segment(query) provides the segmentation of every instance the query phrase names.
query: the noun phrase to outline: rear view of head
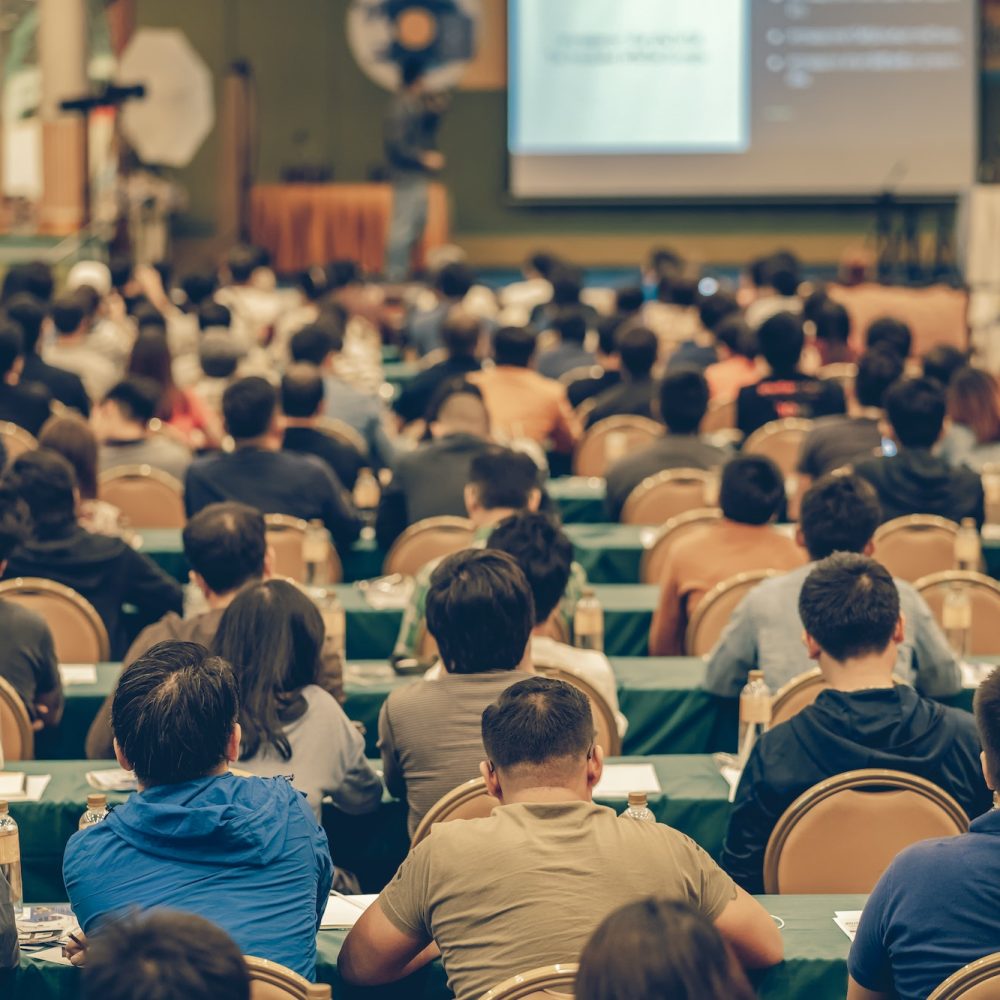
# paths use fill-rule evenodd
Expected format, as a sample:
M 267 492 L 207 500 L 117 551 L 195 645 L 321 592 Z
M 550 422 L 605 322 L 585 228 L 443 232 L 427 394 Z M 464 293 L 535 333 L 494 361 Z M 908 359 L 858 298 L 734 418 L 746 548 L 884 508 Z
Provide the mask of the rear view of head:
M 0 481 L 0 564 L 6 561 L 19 544 L 30 537 L 31 531 L 30 513 L 26 504 L 7 481 Z
M 25 354 L 30 354 L 35 351 L 39 339 L 46 314 L 45 308 L 41 301 L 27 293 L 22 293 L 12 297 L 4 306 L 4 310 L 9 318 L 20 327 L 23 337 Z
M 815 321 L 817 339 L 831 344 L 844 345 L 849 341 L 851 330 L 851 323 L 850 316 L 846 308 L 841 304 L 827 299 L 817 311 Z
M 443 344 L 451 358 L 471 358 L 475 356 L 479 343 L 482 330 L 480 322 L 476 317 L 460 308 L 450 310 L 442 327 L 441 336 Z
M 83 323 L 86 315 L 85 307 L 79 295 L 75 293 L 69 293 L 61 296 L 52 303 L 50 314 L 54 328 L 59 336 L 68 336 L 76 333 Z
M 587 322 L 585 317 L 578 307 L 569 306 L 558 310 L 551 322 L 551 327 L 559 336 L 560 341 L 565 344 L 572 344 L 578 346 L 583 346 L 587 333 Z
M 981 369 L 966 366 L 955 373 L 947 390 L 947 412 L 952 422 L 968 427 L 975 435 L 978 444 L 986 444 L 1000 440 L 1000 390 L 995 376 Z
M 837 552 L 867 553 L 872 537 L 881 520 L 881 509 L 875 489 L 865 480 L 853 474 L 847 475 L 831 474 L 818 479 L 804 495 L 801 506 L 799 523 L 803 541 L 812 561 L 819 561 Z
M 211 775 L 236 756 L 238 697 L 236 681 L 230 665 L 197 643 L 169 641 L 158 643 L 123 671 L 113 698 L 112 725 L 120 764 L 134 770 L 140 783 L 145 786 L 182 783 Z
M 622 331 L 618 338 L 618 351 L 624 371 L 634 380 L 648 379 L 657 360 L 659 345 L 656 335 L 646 327 L 634 326 Z
M 512 557 L 503 552 L 484 550 L 466 550 L 448 557 L 433 571 L 426 600 L 427 628 L 437 643 L 444 668 L 450 673 L 469 674 L 517 668 L 523 660 L 529 636 L 535 621 L 535 612 L 531 589 L 523 572 Z
M 712 922 L 688 903 L 649 898 L 631 903 L 613 912 L 600 924 L 583 950 L 574 993 L 576 1000 L 633 1000 L 640 997 L 676 1000 L 752 1000 L 754 994 L 739 963 Z
M 709 399 L 709 388 L 705 378 L 701 372 L 693 369 L 682 369 L 666 374 L 661 382 L 659 396 L 661 417 L 671 434 L 696 434 L 707 410 Z
M 434 437 L 440 437 L 462 433 L 485 439 L 489 437 L 490 430 L 489 415 L 479 389 L 459 376 L 441 385 L 429 402 L 425 419 Z
M 920 449 L 929 449 L 936 443 L 941 434 L 947 406 L 945 391 L 937 381 L 925 378 L 900 379 L 887 391 L 885 399 L 885 409 L 897 441 L 905 448 Z
M 903 374 L 903 361 L 893 350 L 880 349 L 868 350 L 858 361 L 855 385 L 855 394 L 858 402 L 862 407 L 880 408 L 884 406 L 885 397 L 888 390 Z
M 793 374 L 797 369 L 804 344 L 804 333 L 801 319 L 788 313 L 780 313 L 766 320 L 757 331 L 758 349 L 776 376 L 783 377 Z
M 719 504 L 726 518 L 736 522 L 751 525 L 763 525 L 773 520 L 780 512 L 785 500 L 785 487 L 781 472 L 772 460 L 762 456 L 741 455 L 727 462 L 723 470 L 719 495 Z
M 756 336 L 744 319 L 738 315 L 730 315 L 721 321 L 714 331 L 717 344 L 725 349 L 730 355 L 742 357 L 752 360 L 757 357 L 758 349 Z
M 699 308 L 700 319 L 703 327 L 710 332 L 716 332 L 720 324 L 726 319 L 740 314 L 740 306 L 735 297 L 725 292 L 717 292 L 704 298 Z
M 161 393 L 159 385 L 151 379 L 133 375 L 116 384 L 106 395 L 102 409 L 114 408 L 118 419 L 126 424 L 145 428 L 156 414 Z
M 283 412 L 287 417 L 301 419 L 310 418 L 317 415 L 322 405 L 324 397 L 324 383 L 319 369 L 312 365 L 300 363 L 290 365 L 281 379 L 281 404 Z
M 466 296 L 475 283 L 476 279 L 475 272 L 466 264 L 457 261 L 446 264 L 438 273 L 435 282 L 437 288 L 442 297 L 450 301 L 459 302 Z
M 877 347 L 884 347 L 893 351 L 904 361 L 909 356 L 912 345 L 912 334 L 910 328 L 905 322 L 889 317 L 883 317 L 872 322 L 869 326 L 866 333 L 866 347 L 870 350 Z
M 922 363 L 924 377 L 935 379 L 947 388 L 950 384 L 953 376 L 961 369 L 970 363 L 968 352 L 962 351 L 953 346 L 945 344 L 937 344 L 925 353 Z
M 72 411 L 63 416 L 52 416 L 43 426 L 38 439 L 40 447 L 56 453 L 65 458 L 73 468 L 81 499 L 96 499 L 98 492 L 98 445 L 90 424 L 82 417 Z
M 244 284 L 249 282 L 259 264 L 260 258 L 259 251 L 255 247 L 244 244 L 237 244 L 228 252 L 226 260 L 226 267 L 233 282 L 237 284 Z
M 185 556 L 193 572 L 197 574 L 206 589 L 212 594 L 225 595 L 233 592 L 251 580 L 260 578 L 265 573 L 266 541 L 264 517 L 258 510 L 238 502 L 222 502 L 208 505 L 188 520 L 183 531 L 183 545 Z
M 237 442 L 258 439 L 272 430 L 278 400 L 276 390 L 267 380 L 256 376 L 251 376 L 233 383 L 225 391 L 222 402 L 223 415 L 226 430 Z
M 303 328 L 292 336 L 289 347 L 293 361 L 309 363 L 321 367 L 329 356 L 342 350 L 343 344 L 343 336 L 336 323 L 327 317 L 315 323 Z
M 1000 787 L 1000 668 L 993 671 L 980 685 L 974 697 L 974 710 L 978 732 L 984 755 L 987 783 L 990 788 L 996 790 Z
M 19 455 L 5 475 L 5 481 L 27 506 L 31 516 L 34 538 L 41 540 L 61 536 L 72 528 L 76 520 L 76 480 L 72 466 L 63 456 L 45 448 Z
M 134 1000 L 139 997 L 159 1000 L 250 1000 L 250 983 L 247 968 L 240 950 L 227 934 L 209 921 L 193 914 L 158 909 L 150 913 L 107 921 L 95 935 L 89 936 L 84 981 L 86 996 L 107 1000 Z
M 498 366 L 528 367 L 534 354 L 536 345 L 536 339 L 533 333 L 526 329 L 518 327 L 504 327 L 497 331 L 493 338 L 493 352 L 495 361 Z
M 508 510 L 513 511 L 537 509 L 540 499 L 538 467 L 525 453 L 494 445 L 476 456 L 471 463 L 469 477 L 465 492 L 466 504 L 471 517 L 476 511 Z

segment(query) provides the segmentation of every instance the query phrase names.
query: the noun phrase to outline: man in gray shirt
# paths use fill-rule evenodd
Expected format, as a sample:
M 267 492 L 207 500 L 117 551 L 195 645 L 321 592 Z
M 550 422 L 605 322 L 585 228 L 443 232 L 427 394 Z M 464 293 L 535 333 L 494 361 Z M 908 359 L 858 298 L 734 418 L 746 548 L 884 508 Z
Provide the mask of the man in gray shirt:
M 772 691 L 814 667 L 802 639 L 803 629 L 797 613 L 799 593 L 815 562 L 839 551 L 872 555 L 872 535 L 881 521 L 881 509 L 873 487 L 856 475 L 829 475 L 818 480 L 803 497 L 799 525 L 800 542 L 809 552 L 811 564 L 757 585 L 736 609 L 709 659 L 705 686 L 710 692 L 726 697 L 738 696 L 751 669 L 762 669 Z M 958 693 L 962 684 L 959 669 L 944 635 L 923 599 L 909 583 L 896 579 L 904 625 L 904 639 L 899 645 L 894 675 L 911 683 L 926 697 L 944 698 Z

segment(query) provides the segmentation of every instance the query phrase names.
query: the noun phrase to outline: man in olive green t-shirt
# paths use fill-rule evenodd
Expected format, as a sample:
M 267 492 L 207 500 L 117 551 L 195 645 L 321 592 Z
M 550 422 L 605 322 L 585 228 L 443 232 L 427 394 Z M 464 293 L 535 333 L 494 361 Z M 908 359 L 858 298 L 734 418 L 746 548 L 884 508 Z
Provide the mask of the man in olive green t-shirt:
M 473 1000 L 508 977 L 548 964 L 576 961 L 590 934 L 608 913 L 628 902 L 650 895 L 689 902 L 710 919 L 746 967 L 764 967 L 782 960 L 781 934 L 763 907 L 744 892 L 691 839 L 664 825 L 619 820 L 613 810 L 592 803 L 592 791 L 602 772 L 602 751 L 594 743 L 594 726 L 589 704 L 578 690 L 562 682 L 536 676 L 509 687 L 483 712 L 482 731 L 487 760 L 480 767 L 490 793 L 502 802 L 489 818 L 441 824 L 408 855 L 391 883 L 350 932 L 340 953 L 340 975 L 351 984 L 371 985 L 398 980 L 440 955 L 456 1000 Z

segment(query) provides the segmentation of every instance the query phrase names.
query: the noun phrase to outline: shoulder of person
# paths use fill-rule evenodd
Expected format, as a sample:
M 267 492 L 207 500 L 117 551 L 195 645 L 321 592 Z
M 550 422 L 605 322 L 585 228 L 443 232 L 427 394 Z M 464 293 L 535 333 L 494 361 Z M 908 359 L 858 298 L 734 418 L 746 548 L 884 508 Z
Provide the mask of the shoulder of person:
M 49 627 L 43 617 L 33 610 L 12 601 L 0 599 L 0 625 L 2 625 L 4 635 L 9 639 L 11 629 L 18 629 L 29 636 L 38 637 L 46 635 L 49 631 Z M 26 638 L 23 634 L 18 639 Z

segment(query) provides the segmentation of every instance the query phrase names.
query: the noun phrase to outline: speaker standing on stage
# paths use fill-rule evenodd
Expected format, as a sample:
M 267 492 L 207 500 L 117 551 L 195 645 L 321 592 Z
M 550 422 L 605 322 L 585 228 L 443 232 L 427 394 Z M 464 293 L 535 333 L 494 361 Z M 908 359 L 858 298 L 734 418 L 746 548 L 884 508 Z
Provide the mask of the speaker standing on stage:
M 412 250 L 423 234 L 427 218 L 428 192 L 431 175 L 443 169 L 446 159 L 436 148 L 436 134 L 447 98 L 427 92 L 425 80 L 425 66 L 420 59 L 408 59 L 401 64 L 401 91 L 394 100 L 385 125 L 385 149 L 393 186 L 393 203 L 387 253 L 386 273 L 390 281 L 403 281 L 408 276 Z

